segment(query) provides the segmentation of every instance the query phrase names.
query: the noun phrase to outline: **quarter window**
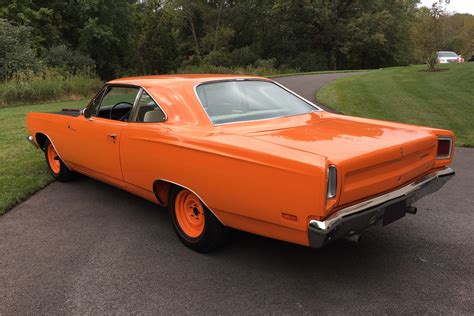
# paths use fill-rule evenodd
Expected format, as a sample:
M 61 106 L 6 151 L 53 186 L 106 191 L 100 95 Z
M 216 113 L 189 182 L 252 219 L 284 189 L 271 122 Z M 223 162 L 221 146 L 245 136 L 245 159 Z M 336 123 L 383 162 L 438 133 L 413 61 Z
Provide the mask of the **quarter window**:
M 165 121 L 166 117 L 164 113 L 156 103 L 146 91 L 143 91 L 140 98 L 138 102 L 136 117 L 135 121 L 138 122 L 152 123 L 155 122 L 161 122 Z

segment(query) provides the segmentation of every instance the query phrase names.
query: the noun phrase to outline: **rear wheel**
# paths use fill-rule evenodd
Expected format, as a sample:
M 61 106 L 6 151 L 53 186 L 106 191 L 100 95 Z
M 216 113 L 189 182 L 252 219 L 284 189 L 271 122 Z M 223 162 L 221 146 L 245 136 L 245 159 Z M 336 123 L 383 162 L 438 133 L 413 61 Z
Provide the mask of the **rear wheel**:
M 47 164 L 52 175 L 56 180 L 63 182 L 72 181 L 75 177 L 75 173 L 70 170 L 64 163 L 59 156 L 54 147 L 49 140 L 46 140 L 44 147 L 45 156 Z
M 218 220 L 193 192 L 183 188 L 175 187 L 170 192 L 170 196 L 168 208 L 174 229 L 179 239 L 188 247 L 199 252 L 208 252 L 213 250 L 225 243 L 228 239 L 228 229 L 224 226 Z

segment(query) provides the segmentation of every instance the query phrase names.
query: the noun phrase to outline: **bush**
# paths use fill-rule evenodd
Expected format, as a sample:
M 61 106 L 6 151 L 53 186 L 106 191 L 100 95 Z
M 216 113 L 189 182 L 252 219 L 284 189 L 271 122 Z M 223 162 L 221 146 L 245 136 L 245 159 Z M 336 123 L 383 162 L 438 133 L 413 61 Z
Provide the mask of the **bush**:
M 309 71 L 321 71 L 328 70 L 327 63 L 327 59 L 324 53 L 320 52 L 316 53 L 306 52 L 301 52 L 295 56 L 288 58 L 287 63 L 290 68 L 295 68 L 299 69 L 304 72 Z
M 49 69 L 40 74 L 33 75 L 30 73 L 22 73 L 14 75 L 11 79 L 0 84 L 0 107 L 22 104 L 43 102 L 44 101 L 80 99 L 91 97 L 100 87 L 102 83 L 96 76 L 88 73 L 73 74 L 62 74 L 53 69 Z
M 275 58 L 271 58 L 267 59 L 259 59 L 255 62 L 255 66 L 258 67 L 264 68 L 271 69 L 275 68 L 276 60 Z
M 229 74 L 236 73 L 234 69 L 228 68 L 230 67 L 217 66 L 206 64 L 192 65 L 191 64 L 181 67 L 177 70 L 177 73 L 186 74 L 203 74 L 207 73 L 218 74 Z
M 205 56 L 202 60 L 202 63 L 206 65 L 229 67 L 232 65 L 232 59 L 231 54 L 225 51 L 211 51 L 210 53 Z
M 80 73 L 86 71 L 93 71 L 95 67 L 94 60 L 80 52 L 70 49 L 64 45 L 60 45 L 51 48 L 48 52 L 45 57 L 46 64 L 50 67 L 55 68 L 60 68 L 64 70 L 73 74 Z
M 246 46 L 241 48 L 236 49 L 231 52 L 232 62 L 233 65 L 240 66 L 245 66 L 253 64 L 257 61 L 259 57 L 254 48 L 250 46 Z
M 436 68 L 437 58 L 437 54 L 436 52 L 432 52 L 426 59 L 426 61 L 425 61 L 429 71 L 434 71 Z
M 40 64 L 38 61 L 32 48 L 31 33 L 31 28 L 24 26 L 17 26 L 12 24 L 8 21 L 0 18 L 0 81 L 8 79 L 16 72 L 28 70 L 36 70 L 40 68 Z
M 206 64 L 194 65 L 190 65 L 178 69 L 177 73 L 204 74 L 204 73 L 217 74 L 243 74 L 248 75 L 267 76 L 281 74 L 290 73 L 294 73 L 298 71 L 295 69 L 281 68 L 277 69 L 270 67 L 265 67 L 265 62 L 259 65 L 243 67 L 227 67 L 210 65 Z

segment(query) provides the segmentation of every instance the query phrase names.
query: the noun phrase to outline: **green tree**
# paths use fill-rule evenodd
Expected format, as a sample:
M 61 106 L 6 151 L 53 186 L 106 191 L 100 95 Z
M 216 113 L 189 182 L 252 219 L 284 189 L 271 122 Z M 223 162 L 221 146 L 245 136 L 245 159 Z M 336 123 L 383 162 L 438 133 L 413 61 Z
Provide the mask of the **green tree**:
M 437 55 L 437 51 L 441 50 L 446 44 L 446 32 L 444 27 L 446 18 L 448 16 L 443 4 L 444 2 L 441 0 L 432 4 L 431 8 L 420 8 L 417 23 L 415 28 L 414 37 L 417 43 L 418 49 L 429 71 L 436 71 Z M 447 4 L 450 0 L 446 0 Z
M 444 49 L 454 51 L 460 54 L 466 58 L 468 58 L 474 54 L 474 16 L 469 14 L 454 14 L 445 18 L 444 25 L 446 37 L 447 38 Z
M 8 79 L 16 73 L 21 72 L 38 70 L 40 66 L 32 47 L 31 34 L 31 28 L 26 26 L 19 25 L 15 25 L 4 19 L 0 19 L 0 80 Z
M 86 17 L 82 27 L 79 32 L 78 49 L 89 55 L 95 60 L 97 69 L 101 77 L 105 79 L 113 78 L 121 68 L 127 66 L 127 58 L 133 49 L 130 44 L 132 43 L 131 38 L 136 35 L 136 28 L 135 19 L 136 5 L 135 1 L 129 0 L 83 0 L 80 13 Z
M 73 50 L 69 48 L 64 44 L 53 47 L 46 52 L 45 57 L 45 61 L 48 66 L 56 68 L 60 68 L 69 73 L 75 74 L 83 72 L 87 72 L 95 69 L 95 63 L 93 59 L 77 51 Z
M 176 61 L 178 53 L 176 40 L 173 28 L 173 16 L 169 14 L 169 10 L 164 10 L 163 6 L 167 3 L 157 0 L 146 1 L 144 6 L 144 10 L 142 22 L 139 28 L 139 35 L 137 45 L 137 51 L 139 56 L 138 60 L 140 67 L 140 71 L 149 74 L 161 74 L 170 72 L 176 70 Z
M 20 0 L 0 0 L 0 17 L 6 19 L 15 24 L 30 27 L 30 39 L 32 47 L 35 49 L 37 54 L 41 55 L 46 48 L 57 45 L 61 42 L 61 34 L 57 26 L 57 15 L 54 10 L 41 3 L 46 1 Z
M 442 34 L 443 30 L 442 25 L 442 19 L 445 15 L 443 8 L 434 3 L 430 10 L 420 11 L 420 15 L 418 19 L 418 23 L 416 29 L 416 39 L 423 58 L 429 70 L 434 72 L 437 60 L 437 51 L 443 47 L 443 38 Z

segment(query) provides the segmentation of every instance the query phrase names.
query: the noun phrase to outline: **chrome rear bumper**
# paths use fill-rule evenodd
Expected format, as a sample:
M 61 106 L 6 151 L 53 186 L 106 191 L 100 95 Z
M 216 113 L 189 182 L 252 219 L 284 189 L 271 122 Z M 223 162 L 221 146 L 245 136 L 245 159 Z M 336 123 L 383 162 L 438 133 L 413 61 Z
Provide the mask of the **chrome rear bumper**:
M 348 207 L 337 211 L 323 220 L 310 220 L 308 232 L 310 247 L 319 248 L 332 241 L 346 236 L 354 234 L 372 225 L 380 223 L 387 207 L 401 201 L 406 200 L 406 205 L 409 206 L 413 203 L 421 198 L 438 190 L 450 179 L 456 174 L 450 167 L 428 174 L 398 189 L 374 198 Z

